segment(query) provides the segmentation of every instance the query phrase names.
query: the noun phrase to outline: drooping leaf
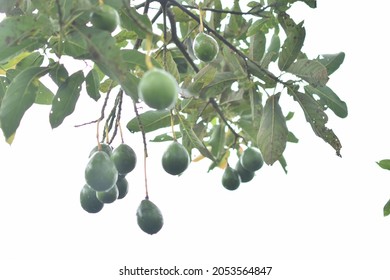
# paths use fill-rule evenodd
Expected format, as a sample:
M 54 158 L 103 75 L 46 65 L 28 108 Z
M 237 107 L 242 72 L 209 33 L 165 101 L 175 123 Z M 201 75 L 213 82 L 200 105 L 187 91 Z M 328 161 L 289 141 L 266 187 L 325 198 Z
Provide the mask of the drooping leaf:
M 384 216 L 386 216 L 390 215 L 390 199 L 385 205 L 383 209 Z
M 390 170 L 390 159 L 386 159 L 382 160 L 376 163 L 382 168 L 388 170 Z
M 249 57 L 253 60 L 257 62 L 260 62 L 263 57 L 265 52 L 266 40 L 265 34 L 262 32 L 258 32 L 253 35 L 250 38 Z
M 287 164 L 286 160 L 283 155 L 278 159 L 280 160 L 278 160 L 286 175 L 288 172 L 287 168 Z
M 196 148 L 202 155 L 212 160 L 212 161 L 216 161 L 214 157 L 206 147 L 205 145 L 196 134 L 192 128 L 192 127 L 189 122 L 180 115 L 178 115 L 178 117 L 180 125 L 180 129 L 183 135 L 183 142 L 184 144 L 185 140 L 191 143 L 192 148 Z
M 271 38 L 271 41 L 268 48 L 263 60 L 260 65 L 266 68 L 272 60 L 274 63 L 279 56 L 279 53 L 281 45 L 279 36 L 277 32 L 275 31 Z
M 49 19 L 43 15 L 37 17 L 30 15 L 25 15 L 23 16 L 7 17 L 0 22 L 0 64 L 4 63 L 23 52 L 32 51 L 44 45 L 46 41 L 46 36 L 50 35 L 52 31 Z
M 288 29 L 287 36 L 281 48 L 281 51 L 279 55 L 278 66 L 280 70 L 285 71 L 290 67 L 297 58 L 301 51 L 305 38 L 306 33 L 303 25 L 303 21 L 297 25 L 293 27 Z
M 217 124 L 213 126 L 211 134 L 210 139 L 207 144 L 211 147 L 211 152 L 217 159 L 220 154 L 222 150 L 223 152 L 225 141 L 225 126 L 222 124 Z
M 319 97 L 318 103 L 320 103 L 324 108 L 324 109 L 328 108 L 332 110 L 338 117 L 343 118 L 347 117 L 348 113 L 348 111 L 346 103 L 339 98 L 330 88 L 326 86 L 322 87 L 316 87 L 316 88 L 310 85 L 308 85 L 304 87 L 306 93 L 310 94 L 310 95 Z
M 317 59 L 320 63 L 326 67 L 328 74 L 329 75 L 330 75 L 336 71 L 340 66 L 343 62 L 345 57 L 345 53 L 343 52 L 339 52 L 341 53 L 331 54 L 325 54 L 318 58 Z
M 86 89 L 87 93 L 93 100 L 98 101 L 101 96 L 99 88 L 100 84 L 100 79 L 98 71 L 95 69 L 91 69 L 89 73 L 87 75 L 85 80 L 86 84 Z
M 125 61 L 123 60 L 122 53 L 110 33 L 92 28 L 84 27 L 86 28 L 79 28 L 78 31 L 81 40 L 85 42 L 80 45 L 86 48 L 88 55 L 98 66 L 103 72 L 115 81 L 118 82 L 127 95 L 129 95 L 134 101 L 138 101 L 138 85 L 139 79 L 132 75 L 129 70 Z
M 257 137 L 257 144 L 262 153 L 264 160 L 267 164 L 271 165 L 281 157 L 285 149 L 287 140 L 288 130 L 286 125 L 286 121 L 279 104 L 280 93 L 272 95 L 268 98 L 264 107 L 263 114 L 261 119 L 260 126 Z
M 152 25 L 147 15 L 139 14 L 135 8 L 133 7 L 124 7 L 126 8 L 122 8 L 120 12 L 121 22 L 122 27 L 123 27 L 130 31 L 134 31 L 138 36 L 141 39 L 145 39 L 147 35 L 148 34 L 152 34 Z
M 305 115 L 307 122 L 309 122 L 315 134 L 329 144 L 335 149 L 337 155 L 341 157 L 340 151 L 342 147 L 340 141 L 332 129 L 327 128 L 326 125 L 328 118 L 322 107 L 312 96 L 298 91 L 293 89 L 288 89 L 289 94 L 293 96 L 294 100 L 298 102 L 302 109 Z
M 36 98 L 37 92 L 39 89 L 39 83 L 38 79 L 49 72 L 50 68 L 44 67 L 32 67 L 24 70 L 17 75 L 12 81 L 8 87 L 3 98 L 0 108 L 0 121 L 2 130 L 7 141 L 10 143 L 10 139 L 13 139 L 13 135 L 16 131 L 25 113 L 33 104 Z
M 325 86 L 329 79 L 326 67 L 317 61 L 313 60 L 305 59 L 300 59 L 295 62 L 289 67 L 288 67 L 287 71 L 301 78 L 306 81 L 310 84 L 315 87 L 320 86 Z
M 76 72 L 67 78 L 65 82 L 59 87 L 57 92 L 53 100 L 52 106 L 49 117 L 49 120 L 52 128 L 55 128 L 62 124 L 62 123 L 66 117 L 73 113 L 80 94 L 81 89 L 81 85 L 84 81 L 84 75 L 81 70 Z
M 151 110 L 143 113 L 139 115 L 143 130 L 145 131 L 145 133 L 151 132 L 161 128 L 168 127 L 171 125 L 171 114 L 169 110 Z M 139 125 L 139 121 L 137 117 L 132 118 L 127 124 L 127 128 L 131 133 L 142 131 Z M 178 124 L 178 120 L 177 117 L 174 117 L 174 124 Z
M 167 51 L 164 56 L 164 52 L 160 52 L 156 59 L 159 63 L 160 65 L 164 65 L 164 69 L 174 76 L 173 77 L 180 83 L 180 76 L 176 63 L 173 58 L 171 52 Z M 165 59 L 165 64 L 164 62 Z

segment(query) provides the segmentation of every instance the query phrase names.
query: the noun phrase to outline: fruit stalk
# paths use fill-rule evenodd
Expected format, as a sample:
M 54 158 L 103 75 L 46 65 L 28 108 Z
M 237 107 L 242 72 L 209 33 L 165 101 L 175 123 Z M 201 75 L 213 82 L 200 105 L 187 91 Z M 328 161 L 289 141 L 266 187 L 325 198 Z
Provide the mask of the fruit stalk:
M 144 151 L 144 177 L 145 195 L 145 199 L 148 199 L 149 197 L 148 191 L 147 176 L 147 162 L 148 152 L 147 148 L 146 135 L 141 119 L 139 114 L 138 109 L 136 106 L 136 102 L 134 101 L 133 100 L 134 112 L 135 112 L 139 127 L 140 127 L 142 137 L 143 141 Z

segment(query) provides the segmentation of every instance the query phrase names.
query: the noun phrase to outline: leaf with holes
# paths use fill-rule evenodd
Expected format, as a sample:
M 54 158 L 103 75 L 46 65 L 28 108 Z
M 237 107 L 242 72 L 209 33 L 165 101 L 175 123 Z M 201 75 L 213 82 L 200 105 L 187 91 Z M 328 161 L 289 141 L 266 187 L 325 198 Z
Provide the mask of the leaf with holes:
M 330 129 L 326 127 L 326 125 L 328 118 L 322 107 L 311 95 L 299 92 L 298 90 L 293 89 L 289 88 L 288 92 L 301 107 L 305 115 L 307 122 L 309 122 L 315 134 L 321 138 L 335 149 L 337 155 L 341 157 L 340 151 L 342 147 L 340 141 L 334 132 Z
M 320 63 L 326 67 L 328 74 L 329 75 L 330 75 L 336 71 L 340 66 L 343 62 L 345 58 L 345 53 L 343 52 L 339 52 L 341 53 L 331 54 L 325 54 L 318 58 L 317 59 Z
M 313 96 L 317 96 L 319 98 L 318 102 L 322 105 L 324 109 L 328 108 L 332 110 L 338 117 L 343 118 L 347 117 L 348 113 L 348 111 L 346 103 L 339 98 L 330 88 L 326 86 L 324 87 L 318 87 L 316 88 L 310 85 L 308 85 L 304 87 L 306 93 L 307 93 Z
M 80 94 L 81 89 L 81 85 L 84 81 L 84 75 L 81 70 L 76 72 L 67 78 L 65 82 L 59 87 L 57 92 L 53 100 L 52 106 L 49 117 L 49 120 L 52 128 L 58 127 L 64 120 L 68 116 L 73 113 Z
M 325 86 L 329 79 L 326 67 L 319 62 L 314 60 L 304 59 L 300 59 L 293 63 L 287 70 L 289 72 L 301 78 L 306 81 L 314 87 L 319 86 Z

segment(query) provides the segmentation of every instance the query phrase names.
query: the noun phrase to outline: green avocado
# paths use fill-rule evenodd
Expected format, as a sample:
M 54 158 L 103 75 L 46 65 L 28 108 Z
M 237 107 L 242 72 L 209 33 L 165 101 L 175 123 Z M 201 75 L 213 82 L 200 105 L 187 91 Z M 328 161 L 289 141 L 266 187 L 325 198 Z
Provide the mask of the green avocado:
M 134 151 L 129 145 L 123 143 L 116 147 L 112 153 L 111 158 L 111 159 L 114 163 L 117 169 L 119 174 L 123 175 L 129 173 L 134 169 L 136 165 L 137 159 L 136 155 Z
M 241 165 L 240 161 L 239 160 L 236 164 L 235 169 L 238 173 L 240 177 L 242 183 L 248 182 L 252 180 L 254 178 L 255 174 L 255 172 L 254 171 L 250 171 L 246 169 Z
M 140 228 L 145 232 L 152 235 L 160 231 L 163 225 L 163 217 L 161 212 L 159 208 L 152 202 L 148 199 L 143 199 L 145 200 L 142 200 L 137 210 L 136 217 L 137 215 L 137 222 Z
M 190 161 L 190 158 L 188 153 L 184 146 L 176 141 L 173 141 L 167 148 L 163 154 L 162 159 L 162 165 L 164 170 L 168 173 L 172 175 L 178 175 L 182 173 L 186 170 L 189 165 Z
M 113 187 L 106 191 L 100 191 L 96 192 L 96 196 L 98 200 L 105 204 L 107 204 L 112 203 L 118 199 L 119 195 L 119 191 L 117 186 L 115 184 Z
M 198 33 L 194 39 L 193 44 L 193 50 L 196 57 L 200 60 L 204 62 L 210 62 L 214 60 L 217 56 L 219 51 L 219 47 L 217 41 L 211 36 L 205 33 L 201 32 L 202 33 Z
M 93 154 L 90 159 L 86 167 L 85 172 L 85 178 L 87 183 L 90 187 L 96 191 L 106 191 L 113 187 L 116 183 L 118 176 L 118 172 L 113 162 L 110 158 L 106 153 L 102 151 L 98 151 Z
M 91 213 L 96 213 L 100 212 L 103 208 L 104 204 L 100 201 L 98 200 L 96 195 L 96 191 L 91 188 L 90 188 L 86 183 L 82 189 L 81 188 L 80 195 L 80 202 L 81 206 L 86 212 Z
M 236 190 L 239 186 L 241 181 L 239 175 L 237 171 L 228 165 L 225 170 L 222 176 L 222 184 L 226 189 L 231 190 Z
M 240 162 L 243 168 L 244 167 L 246 170 L 251 171 L 256 171 L 260 169 L 263 165 L 264 162 L 261 154 L 259 150 L 255 148 L 251 147 L 248 147 L 242 154 L 240 158 Z

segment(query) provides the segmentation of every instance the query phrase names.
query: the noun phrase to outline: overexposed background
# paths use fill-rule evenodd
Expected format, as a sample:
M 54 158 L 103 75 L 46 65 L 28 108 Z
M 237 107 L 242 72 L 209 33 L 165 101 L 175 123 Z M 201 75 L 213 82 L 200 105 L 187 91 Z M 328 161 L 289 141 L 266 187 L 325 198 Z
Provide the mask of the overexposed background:
M 135 149 L 139 160 L 136 169 L 127 176 L 131 190 L 126 198 L 105 206 L 100 213 L 92 215 L 83 211 L 79 204 L 79 192 L 84 183 L 84 171 L 89 152 L 95 145 L 95 125 L 75 129 L 73 125 L 96 119 L 100 113 L 100 106 L 84 95 L 79 102 L 88 105 L 88 110 L 79 103 L 74 114 L 55 130 L 51 130 L 48 118 L 50 107 L 35 105 L 26 113 L 12 146 L 0 141 L 0 263 L 6 264 L 1 271 L 16 272 L 9 279 L 21 279 L 20 275 L 46 275 L 43 268 L 55 267 L 68 275 L 73 268 L 94 277 L 103 277 L 104 263 L 109 263 L 109 276 L 114 279 L 117 268 L 124 265 L 156 265 L 195 264 L 199 266 L 223 264 L 244 264 L 275 265 L 275 280 L 277 275 L 289 275 L 290 279 L 305 279 L 305 275 L 322 279 L 341 276 L 369 276 L 373 279 L 386 279 L 385 265 L 389 261 L 390 241 L 390 217 L 383 218 L 383 206 L 390 197 L 390 173 L 379 168 L 375 162 L 390 157 L 388 70 L 390 59 L 386 52 L 389 46 L 386 29 L 386 19 L 390 4 L 379 0 L 359 4 L 346 1 L 318 1 L 318 9 L 311 9 L 303 4 L 296 3 L 292 15 L 296 22 L 305 19 L 306 39 L 303 51 L 313 58 L 319 54 L 346 52 L 344 64 L 332 75 L 328 85 L 348 104 L 349 116 L 345 119 L 339 119 L 329 111 L 329 125 L 339 137 L 343 146 L 341 158 L 337 157 L 333 149 L 314 134 L 297 105 L 286 94 L 280 99 L 297 113 L 287 125 L 301 141 L 297 144 L 288 144 L 285 154 L 288 164 L 288 176 L 276 163 L 274 167 L 263 166 L 252 182 L 241 185 L 237 191 L 229 192 L 221 186 L 222 169 L 207 173 L 208 162 L 193 163 L 181 177 L 173 177 L 163 171 L 160 160 L 164 149 L 168 144 L 149 143 L 148 176 L 150 199 L 157 204 L 163 213 L 165 222 L 163 229 L 157 235 L 149 236 L 137 227 L 135 212 L 144 196 L 141 135 L 125 132 L 125 141 Z M 123 121 L 133 117 L 131 101 L 127 99 Z M 302 266 L 290 267 L 294 262 Z

